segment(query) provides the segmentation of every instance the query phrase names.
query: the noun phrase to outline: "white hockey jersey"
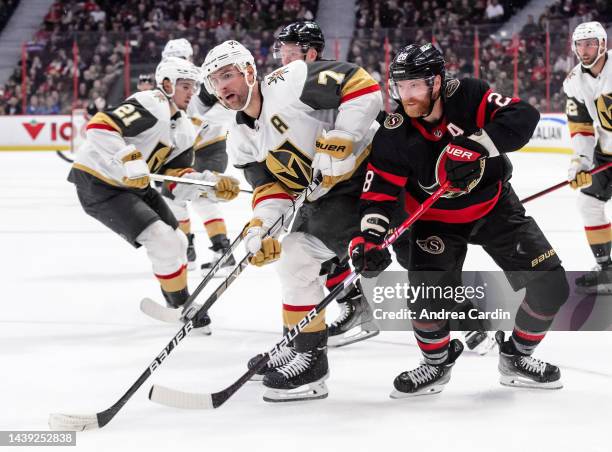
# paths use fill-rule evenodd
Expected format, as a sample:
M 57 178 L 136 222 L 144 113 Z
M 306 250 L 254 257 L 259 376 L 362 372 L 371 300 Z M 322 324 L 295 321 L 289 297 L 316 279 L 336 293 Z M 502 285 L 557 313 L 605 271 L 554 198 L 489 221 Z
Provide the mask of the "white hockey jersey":
M 124 175 L 121 162 L 113 158 L 115 154 L 127 145 L 134 145 L 141 153 L 151 172 L 158 172 L 170 162 L 183 154 L 180 165 L 181 169 L 192 166 L 193 162 L 193 154 L 191 150 L 196 138 L 196 130 L 186 114 L 180 110 L 171 115 L 171 105 L 164 94 L 156 89 L 135 93 L 114 109 L 98 113 L 91 118 L 87 125 L 86 139 L 75 158 L 74 168 L 84 171 L 112 185 L 119 186 Z
M 323 131 L 338 130 L 350 134 L 353 144 L 352 151 L 356 158 L 355 171 L 369 154 L 371 140 L 379 126 L 375 118 L 382 108 L 382 99 L 378 84 L 365 70 L 351 63 L 332 61 L 319 61 L 308 64 L 299 59 L 267 75 L 259 85 L 263 100 L 259 117 L 254 120 L 243 112 L 238 112 L 228 131 L 227 148 L 233 165 L 244 170 L 245 177 L 254 189 L 253 204 L 254 216 L 262 219 L 268 227 L 292 201 L 294 194 L 310 184 L 312 177 L 311 163 L 315 153 L 317 142 Z M 325 110 L 336 110 L 335 123 L 327 122 L 335 116 L 320 114 Z M 353 173 L 348 173 L 345 179 L 349 179 Z
M 235 112 L 226 108 L 218 102 L 211 106 L 205 106 L 198 97 L 193 97 L 189 105 L 187 112 L 198 132 L 194 146 L 195 151 L 205 148 L 213 144 L 218 143 L 226 139 L 228 127 L 233 121 L 235 117 Z
M 573 147 L 577 155 L 583 155 L 592 157 L 595 150 L 604 154 L 612 155 L 612 50 L 608 50 L 606 60 L 602 70 L 597 77 L 592 76 L 590 72 L 578 64 L 568 75 L 564 82 L 563 87 L 567 97 L 566 111 Z

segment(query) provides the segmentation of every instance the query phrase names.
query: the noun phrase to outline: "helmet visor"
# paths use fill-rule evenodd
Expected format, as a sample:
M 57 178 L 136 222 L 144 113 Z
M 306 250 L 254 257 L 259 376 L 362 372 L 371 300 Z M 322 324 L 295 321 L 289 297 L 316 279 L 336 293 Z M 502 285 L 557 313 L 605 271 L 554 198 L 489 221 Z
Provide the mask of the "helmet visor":
M 272 48 L 273 52 L 273 57 L 277 60 L 281 60 L 287 62 L 284 64 L 300 59 L 304 59 L 304 56 L 307 50 L 299 44 L 294 42 L 285 42 L 278 40 L 276 40 Z
M 401 80 L 390 80 L 390 88 L 392 97 L 397 100 L 415 98 L 420 98 L 428 94 L 433 84 L 434 76 L 430 77 L 417 79 Z

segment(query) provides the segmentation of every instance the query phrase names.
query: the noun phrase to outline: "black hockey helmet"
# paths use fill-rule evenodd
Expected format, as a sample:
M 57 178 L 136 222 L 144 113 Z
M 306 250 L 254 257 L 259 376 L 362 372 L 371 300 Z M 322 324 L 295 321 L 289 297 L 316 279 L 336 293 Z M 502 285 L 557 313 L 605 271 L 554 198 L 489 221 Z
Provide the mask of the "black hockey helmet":
M 305 54 L 309 48 L 315 49 L 320 57 L 325 45 L 325 41 L 323 33 L 320 27 L 316 22 L 309 20 L 299 20 L 284 27 L 279 34 L 273 48 L 275 58 L 281 58 L 278 54 L 281 45 L 289 43 L 298 44 L 302 49 Z
M 439 74 L 444 81 L 445 73 L 445 62 L 442 54 L 431 42 L 421 46 L 415 44 L 411 44 L 404 47 L 396 54 L 390 66 L 390 78 L 395 81 L 418 79 L 429 79 Z

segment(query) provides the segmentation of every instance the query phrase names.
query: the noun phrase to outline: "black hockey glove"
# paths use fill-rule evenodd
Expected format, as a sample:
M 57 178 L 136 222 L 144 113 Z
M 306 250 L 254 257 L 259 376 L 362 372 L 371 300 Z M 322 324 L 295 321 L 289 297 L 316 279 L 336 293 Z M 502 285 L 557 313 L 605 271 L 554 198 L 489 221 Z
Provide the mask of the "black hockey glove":
M 464 136 L 457 136 L 452 139 L 442 152 L 438 160 L 436 168 L 436 176 L 437 180 L 440 185 L 446 181 L 450 181 L 452 187 L 449 191 L 464 193 L 469 192 L 474 189 L 481 179 L 484 172 L 485 164 L 485 160 L 489 155 L 487 149 L 479 143 Z
M 390 253 L 388 249 L 380 247 L 386 235 L 389 225 L 389 221 L 384 215 L 377 213 L 365 214 L 361 221 L 362 230 L 361 234 L 352 239 L 349 246 L 349 255 L 356 272 L 361 273 L 366 277 L 376 277 L 390 265 L 392 261 Z

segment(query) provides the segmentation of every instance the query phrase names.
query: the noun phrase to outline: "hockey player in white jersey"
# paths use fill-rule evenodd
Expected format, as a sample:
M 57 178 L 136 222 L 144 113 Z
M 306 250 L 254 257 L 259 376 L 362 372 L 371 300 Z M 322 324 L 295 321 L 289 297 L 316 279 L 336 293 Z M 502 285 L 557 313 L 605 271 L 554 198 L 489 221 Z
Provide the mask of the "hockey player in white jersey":
M 233 118 L 232 112 L 218 104 L 216 98 L 201 87 L 199 94 L 192 97 L 187 109 L 187 113 L 198 132 L 194 146 L 195 161 L 193 167 L 198 171 L 213 171 L 219 173 L 225 172 L 228 162 L 227 153 L 225 147 L 225 140 L 227 125 Z M 227 236 L 227 228 L 219 204 L 228 199 L 220 199 L 211 194 L 204 194 L 190 202 L 176 200 L 165 190 L 161 193 L 166 196 L 168 204 L 177 218 L 181 229 L 186 234 L 188 241 L 187 256 L 189 269 L 195 269 L 197 264 L 197 257 L 195 245 L 195 236 L 192 229 L 189 206 L 195 211 L 202 221 L 212 246 L 210 247 L 213 257 L 211 261 L 202 263 L 201 268 L 206 275 L 217 261 L 225 252 L 229 246 L 229 240 Z M 162 59 L 171 56 L 193 61 L 193 50 L 191 44 L 185 38 L 169 40 L 162 53 Z M 216 272 L 217 277 L 225 276 L 235 263 L 234 257 L 230 256 L 224 263 L 220 271 Z
M 344 346 L 376 336 L 380 332 L 374 320 L 372 312 L 362 291 L 361 285 L 358 281 L 336 299 L 341 310 L 338 316 L 328 327 L 328 345 L 332 347 Z M 285 26 L 279 33 L 273 48 L 273 55 L 276 60 L 280 60 L 283 66 L 297 60 L 302 60 L 308 63 L 321 60 L 325 42 L 323 33 L 316 21 L 300 20 Z M 350 266 L 347 260 L 342 262 L 338 261 L 331 263 L 329 271 L 326 276 L 325 286 L 330 291 L 350 273 Z M 337 110 L 320 110 L 312 113 L 316 117 L 324 121 L 335 122 Z
M 290 328 L 299 322 L 310 309 L 324 297 L 324 286 L 320 270 L 327 261 L 345 258 L 350 237 L 359 227 L 356 206 L 372 137 L 379 125 L 374 121 L 383 104 L 378 84 L 365 70 L 352 64 L 332 61 L 319 61 L 308 64 L 301 60 L 295 61 L 271 73 L 258 83 L 253 55 L 237 41 L 227 41 L 209 51 L 203 66 L 206 85 L 225 106 L 237 112 L 228 134 L 228 151 L 234 165 L 242 169 L 247 180 L 253 186 L 253 217 L 243 231 L 246 250 L 253 253 L 250 263 L 259 266 L 279 260 L 277 268 L 281 283 L 284 327 Z M 328 393 L 325 383 L 328 373 L 326 350 L 327 334 L 323 313 L 305 328 L 295 339 L 292 347 L 287 347 L 284 354 L 268 364 L 263 381 L 268 390 L 264 396 L 265 401 L 282 401 L 324 398 Z M 312 180 L 313 172 L 320 172 L 324 178 L 319 191 L 298 212 L 291 232 L 283 238 L 282 248 L 277 237 L 262 238 L 264 233 L 292 203 L 296 193 L 304 189 Z M 335 123 L 324 122 L 313 116 L 313 112 L 326 109 L 338 110 Z
M 608 169 L 593 176 L 585 171 L 612 161 L 612 63 L 611 59 L 612 51 L 607 51 L 607 33 L 599 22 L 586 22 L 577 26 L 572 35 L 572 47 L 580 63 L 569 73 L 563 85 L 567 98 L 566 110 L 574 153 L 568 173 L 568 179 L 572 188 L 582 188 L 578 194 L 578 207 L 583 220 L 587 239 L 598 266 L 592 271 L 576 279 L 576 284 L 579 290 L 589 293 L 597 292 L 612 293 L 612 262 L 611 258 L 612 232 L 610 221 L 605 212 L 605 206 L 612 196 L 612 170 Z
M 168 305 L 177 308 L 184 304 L 189 296 L 186 271 L 186 238 L 178 228 L 178 222 L 159 193 L 150 186 L 150 172 L 192 178 L 216 184 L 214 189 L 220 197 L 238 191 L 233 179 L 207 172 L 200 173 L 193 170 L 193 144 L 195 140 L 195 129 L 184 112 L 191 98 L 198 90 L 200 71 L 188 61 L 176 58 L 167 58 L 158 65 L 155 76 L 157 89 L 135 93 L 115 108 L 98 113 L 88 122 L 86 141 L 81 148 L 69 176 L 69 181 L 75 184 L 79 201 L 86 212 L 122 237 L 135 248 L 144 246 L 151 261 L 153 271 L 160 284 L 162 293 Z M 169 189 L 177 199 L 189 200 L 201 194 L 197 185 L 171 184 Z M 198 326 L 204 327 L 211 321 L 205 317 Z

